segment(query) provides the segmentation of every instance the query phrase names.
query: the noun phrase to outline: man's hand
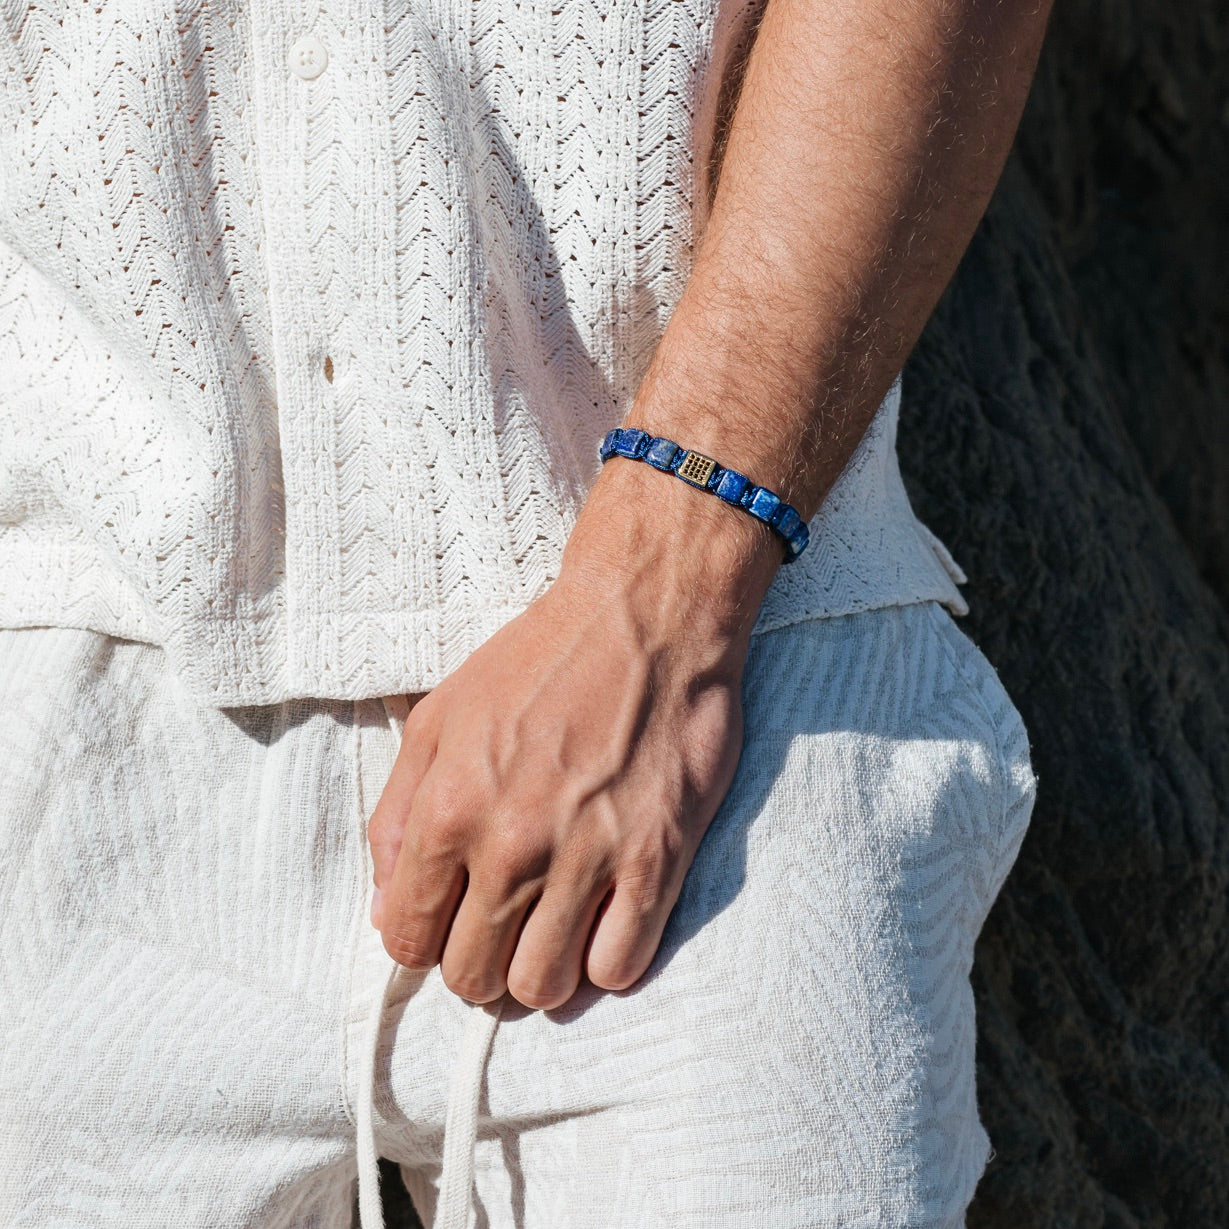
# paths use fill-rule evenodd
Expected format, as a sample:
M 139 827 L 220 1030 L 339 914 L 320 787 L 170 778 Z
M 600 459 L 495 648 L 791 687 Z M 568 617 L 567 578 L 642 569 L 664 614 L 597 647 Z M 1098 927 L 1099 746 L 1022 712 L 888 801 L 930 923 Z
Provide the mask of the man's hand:
M 412 968 L 440 964 L 446 985 L 467 1000 L 486 1003 L 508 990 L 527 1007 L 553 1009 L 570 999 L 585 972 L 597 987 L 624 990 L 642 976 L 653 956 L 692 859 L 734 776 L 742 741 L 741 676 L 758 600 L 784 554 L 772 533 L 744 514 L 632 461 L 613 460 L 603 473 L 569 542 L 560 578 L 542 597 L 490 639 L 410 712 L 397 762 L 368 826 L 379 895 L 372 916 L 393 959 Z
M 441 958 L 447 985 L 476 1002 L 496 998 L 506 986 L 529 1007 L 556 1007 L 571 997 L 583 970 L 602 988 L 631 986 L 649 964 L 693 855 L 732 779 L 741 743 L 740 683 L 750 629 L 783 550 L 771 531 L 751 518 L 638 463 L 615 459 L 599 475 L 566 547 L 559 581 L 412 710 L 401 753 L 370 824 L 385 947 L 402 963 L 426 967 Z M 624 424 L 678 440 L 774 489 L 810 520 L 842 471 L 917 339 L 982 215 L 1009 149 L 1041 46 L 1050 0 L 768 0 L 748 59 L 709 211 L 696 199 L 696 242 L 688 277 Z

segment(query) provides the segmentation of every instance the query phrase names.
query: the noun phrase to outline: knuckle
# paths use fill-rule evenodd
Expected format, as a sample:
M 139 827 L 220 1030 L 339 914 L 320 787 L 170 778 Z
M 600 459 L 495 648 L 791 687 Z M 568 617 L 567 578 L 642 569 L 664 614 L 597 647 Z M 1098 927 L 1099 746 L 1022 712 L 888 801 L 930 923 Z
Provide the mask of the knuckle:
M 484 869 L 493 882 L 506 889 L 513 889 L 523 884 L 540 884 L 545 877 L 550 861 L 550 848 L 536 841 L 519 841 L 502 834 L 495 842 Z
M 504 987 L 488 978 L 464 970 L 457 972 L 443 972 L 442 977 L 447 988 L 460 997 L 474 1003 L 487 1003 L 496 999 L 503 993 Z
M 474 879 L 484 885 L 483 889 L 498 898 L 521 896 L 525 887 L 544 882 L 553 854 L 550 829 L 544 825 L 521 823 L 509 820 L 504 812 L 498 811 L 488 815 L 482 846 L 480 862 L 474 866 Z
M 432 942 L 424 936 L 414 932 L 394 930 L 382 933 L 383 944 L 387 953 L 396 963 L 411 969 L 429 969 L 439 962 Z
M 456 851 L 465 845 L 472 825 L 473 809 L 459 793 L 436 786 L 416 801 L 413 817 L 413 826 L 416 842 L 425 850 Z
M 605 936 L 606 941 L 595 943 L 589 954 L 586 971 L 593 984 L 603 989 L 614 991 L 627 989 L 637 982 L 647 969 L 657 945 L 654 926 L 633 923 L 620 928 L 620 934 Z
M 616 991 L 628 989 L 639 979 L 642 971 L 634 961 L 630 953 L 620 953 L 613 955 L 591 959 L 588 971 L 590 981 L 601 989 Z
M 426 799 L 430 812 L 437 815 L 470 814 L 481 804 L 481 796 L 473 779 L 457 772 L 454 766 L 437 764 L 437 768 L 426 778 L 420 791 Z
M 429 693 L 424 695 L 411 705 L 404 724 L 402 736 L 402 744 L 426 741 L 434 731 L 433 716 L 434 708 L 429 702 L 431 698 Z
M 639 920 L 646 919 L 655 913 L 661 904 L 667 880 L 666 868 L 659 859 L 646 858 L 627 867 L 617 880 L 617 890 L 621 897 L 621 906 Z
M 573 992 L 576 987 L 558 977 L 545 977 L 529 975 L 509 975 L 508 989 L 513 998 L 528 1008 L 538 1010 L 549 1010 L 564 1004 Z
M 403 821 L 395 814 L 392 807 L 380 801 L 373 811 L 367 823 L 367 838 L 370 845 L 377 847 L 388 845 L 396 839 Z
M 668 868 L 680 854 L 682 838 L 673 821 L 668 817 L 663 817 L 648 824 L 624 845 L 620 860 L 620 878 L 630 880 L 659 880 Z

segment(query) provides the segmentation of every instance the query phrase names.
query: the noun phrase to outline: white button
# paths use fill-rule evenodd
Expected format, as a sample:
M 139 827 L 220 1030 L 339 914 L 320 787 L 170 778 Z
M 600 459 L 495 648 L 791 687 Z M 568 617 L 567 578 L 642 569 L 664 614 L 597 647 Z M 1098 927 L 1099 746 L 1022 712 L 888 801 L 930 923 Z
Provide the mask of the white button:
M 288 58 L 291 69 L 304 80 L 313 80 L 323 72 L 328 62 L 328 52 L 321 40 L 312 34 L 297 39 L 289 49 Z

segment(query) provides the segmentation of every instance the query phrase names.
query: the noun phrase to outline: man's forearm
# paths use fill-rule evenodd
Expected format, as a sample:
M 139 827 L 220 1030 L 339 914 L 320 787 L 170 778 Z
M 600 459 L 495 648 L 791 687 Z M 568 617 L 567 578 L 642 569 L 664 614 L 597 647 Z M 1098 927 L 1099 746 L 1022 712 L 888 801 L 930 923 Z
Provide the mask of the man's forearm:
M 843 468 L 913 346 L 984 212 L 1015 134 L 1043 37 L 1051 0 L 768 0 L 729 131 L 711 214 L 696 245 L 691 275 L 629 414 L 628 422 L 702 450 L 784 494 L 806 517 L 814 513 Z
M 372 915 L 393 958 L 417 968 L 440 962 L 447 985 L 471 1001 L 491 1001 L 507 988 L 527 1007 L 555 1008 L 573 995 L 583 971 L 596 986 L 626 990 L 649 966 L 696 850 L 733 780 L 742 746 L 741 679 L 757 610 L 784 553 L 767 526 L 636 463 L 604 466 L 567 541 L 557 581 L 414 707 L 397 761 L 369 826 L 377 890 Z M 630 422 L 709 453 L 813 514 L 852 451 L 934 305 L 985 206 L 1015 128 L 1042 35 L 1044 14 L 967 0 L 770 0 L 730 130 L 721 178 L 686 287 L 631 410 Z

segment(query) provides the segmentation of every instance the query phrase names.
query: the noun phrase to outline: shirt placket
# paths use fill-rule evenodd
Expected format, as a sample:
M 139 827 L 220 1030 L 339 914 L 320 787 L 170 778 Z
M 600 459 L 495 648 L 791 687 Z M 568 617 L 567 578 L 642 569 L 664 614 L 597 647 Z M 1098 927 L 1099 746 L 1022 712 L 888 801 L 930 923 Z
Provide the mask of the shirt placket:
M 257 0 L 252 7 L 258 180 L 262 203 L 285 510 L 285 578 L 289 683 L 324 684 L 345 663 L 347 621 L 336 602 L 346 592 L 345 555 L 364 523 L 361 450 L 379 446 L 363 436 L 354 407 L 358 387 L 367 399 L 387 394 L 396 362 L 392 331 L 392 207 L 387 185 L 391 176 L 384 115 L 383 32 L 377 9 L 357 4 L 318 5 L 282 0 Z

